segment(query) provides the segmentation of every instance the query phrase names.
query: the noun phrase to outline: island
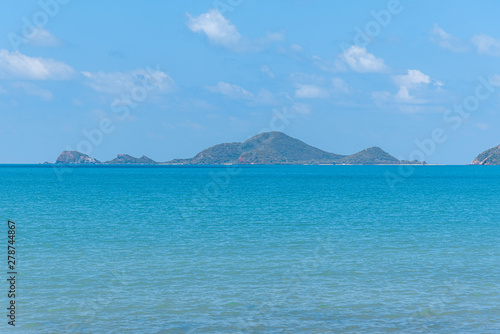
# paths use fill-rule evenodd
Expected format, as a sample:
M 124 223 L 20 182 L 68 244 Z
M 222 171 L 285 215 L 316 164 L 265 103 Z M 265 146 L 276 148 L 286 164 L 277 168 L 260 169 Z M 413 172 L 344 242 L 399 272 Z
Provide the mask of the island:
M 162 163 L 158 163 L 145 156 L 137 158 L 124 154 L 119 154 L 117 158 L 103 163 L 85 154 L 74 151 L 65 151 L 56 159 L 56 164 L 124 164 L 133 165 L 137 164 L 148 165 L 158 164 L 167 165 L 228 165 L 232 164 L 251 165 L 386 165 L 409 164 L 424 164 L 426 162 L 399 160 L 378 147 L 372 147 L 351 155 L 343 155 L 327 152 L 309 145 L 297 139 L 291 137 L 281 132 L 265 132 L 257 135 L 243 142 L 224 143 L 216 145 L 206 149 L 189 159 L 176 159 Z
M 474 165 L 500 165 L 500 145 L 495 147 L 494 147 L 485 151 L 480 154 L 473 160 L 471 164 Z
M 112 165 L 154 165 L 158 163 L 144 155 L 140 158 L 136 158 L 127 154 L 118 154 L 116 158 L 110 161 L 102 162 L 94 158 L 80 152 L 76 151 L 63 151 L 56 160 L 55 164 L 66 164 L 89 165 L 105 164 Z
M 101 162 L 100 161 L 85 154 L 81 153 L 77 151 L 63 151 L 56 160 L 54 164 L 101 164 Z
M 127 154 L 118 154 L 116 158 L 110 161 L 105 162 L 105 164 L 134 164 L 149 165 L 153 165 L 158 163 L 144 155 L 140 158 L 136 158 Z

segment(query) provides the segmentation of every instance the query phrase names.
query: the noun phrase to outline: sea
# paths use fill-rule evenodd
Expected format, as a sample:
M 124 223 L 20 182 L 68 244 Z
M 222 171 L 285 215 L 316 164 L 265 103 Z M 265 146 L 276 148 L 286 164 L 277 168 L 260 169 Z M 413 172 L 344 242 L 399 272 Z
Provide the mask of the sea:
M 1 165 L 0 170 L 0 258 L 4 259 L 0 282 L 0 332 L 43 333 L 500 333 L 500 166 L 93 166 Z M 10 285 L 7 264 L 8 238 L 8 220 L 15 222 L 15 298 L 7 298 Z M 9 325 L 9 305 L 15 299 L 15 326 Z

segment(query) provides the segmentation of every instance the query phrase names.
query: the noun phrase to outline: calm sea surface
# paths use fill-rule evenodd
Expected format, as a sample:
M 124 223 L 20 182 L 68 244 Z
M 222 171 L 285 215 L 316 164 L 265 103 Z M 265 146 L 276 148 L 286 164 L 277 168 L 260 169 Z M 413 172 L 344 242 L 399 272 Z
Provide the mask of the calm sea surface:
M 393 166 L 129 167 L 75 167 L 55 170 L 50 166 L 0 166 L 0 248 L 6 265 L 7 218 L 15 220 L 17 236 L 17 333 L 436 333 L 500 333 L 500 166 L 421 166 L 408 170 Z M 5 268 L 0 274 L 0 332 L 7 332 L 7 276 Z

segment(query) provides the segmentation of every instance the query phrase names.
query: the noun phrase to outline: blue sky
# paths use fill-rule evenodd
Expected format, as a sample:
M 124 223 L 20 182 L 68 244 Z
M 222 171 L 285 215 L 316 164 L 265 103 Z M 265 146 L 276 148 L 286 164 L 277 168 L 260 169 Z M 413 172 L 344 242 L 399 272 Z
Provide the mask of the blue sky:
M 500 87 L 500 27 L 497 19 L 500 3 L 493 1 L 414 1 L 406 0 L 342 2 L 311 0 L 253 1 L 249 0 L 181 1 L 91 1 L 43 0 L 39 1 L 3 2 L 0 16 L 0 163 L 35 163 L 55 160 L 64 149 L 78 149 L 100 160 L 111 160 L 117 154 L 146 155 L 158 161 L 190 157 L 205 148 L 223 142 L 243 141 L 262 131 L 279 130 L 319 148 L 339 154 L 351 154 L 371 146 L 379 146 L 400 159 L 423 158 L 430 163 L 467 164 L 479 153 L 500 143 L 499 127 Z

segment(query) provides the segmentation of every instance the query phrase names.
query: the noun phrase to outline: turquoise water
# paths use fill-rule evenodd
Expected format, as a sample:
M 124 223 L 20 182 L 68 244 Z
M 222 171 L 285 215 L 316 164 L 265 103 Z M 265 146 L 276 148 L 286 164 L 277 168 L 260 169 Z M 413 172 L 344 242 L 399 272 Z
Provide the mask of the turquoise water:
M 15 220 L 17 225 L 18 286 L 16 331 L 22 333 L 386 333 L 500 333 L 500 167 L 476 166 L 417 166 L 404 178 L 396 166 L 287 166 L 217 167 L 94 167 L 64 169 L 61 180 L 51 166 L 0 166 L 1 243 L 7 245 L 6 217 Z M 0 308 L 5 310 L 7 285 L 2 271 Z M 392 188 L 387 180 L 387 172 L 402 178 Z M 7 328 L 6 316 L 2 315 L 1 332 Z

